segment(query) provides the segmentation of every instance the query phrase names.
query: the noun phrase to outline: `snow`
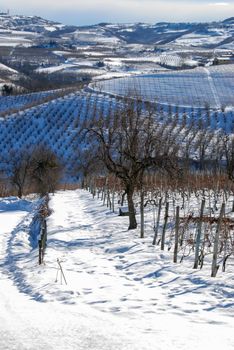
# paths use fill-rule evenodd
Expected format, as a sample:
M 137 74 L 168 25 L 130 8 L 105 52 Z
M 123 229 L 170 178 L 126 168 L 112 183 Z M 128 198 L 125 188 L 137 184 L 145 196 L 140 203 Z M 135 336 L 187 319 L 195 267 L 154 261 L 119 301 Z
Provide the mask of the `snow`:
M 93 78 L 93 81 L 97 81 L 97 80 L 99 81 L 107 79 L 110 79 L 124 77 L 128 77 L 132 76 L 132 73 L 116 72 L 106 72 L 106 73 L 96 76 Z
M 16 30 L 12 30 L 4 31 L 6 30 L 1 30 L 0 37 L 0 46 L 6 46 L 15 47 L 19 45 L 26 47 L 28 47 L 32 45 L 34 39 L 38 36 L 37 33 L 33 32 Z
M 60 71 L 64 71 L 68 72 L 70 71 L 74 72 L 74 68 L 75 70 L 76 68 L 78 73 L 87 73 L 85 68 L 82 69 L 79 67 L 90 67 L 90 70 L 93 71 L 98 74 L 102 74 L 102 70 L 95 68 L 95 63 L 97 63 L 97 61 L 93 60 L 93 61 L 81 59 L 74 58 L 70 58 L 65 61 L 65 63 L 59 65 L 47 67 L 41 67 L 36 69 L 37 72 L 42 73 L 47 73 L 49 74 L 54 73 Z
M 221 108 L 221 103 L 219 98 L 219 94 L 217 90 L 214 82 L 212 76 L 211 71 L 210 73 L 209 69 L 205 68 L 204 69 L 207 74 L 208 80 L 210 86 L 210 90 L 211 90 L 214 97 L 215 103 L 217 108 Z
M 58 98 L 56 91 L 52 91 L 14 96 L 0 96 L 0 113 L 5 117 L 0 120 L 1 129 L 0 138 L 0 147 L 2 160 L 1 165 L 1 169 L 5 171 L 9 171 L 12 151 L 16 153 L 21 149 L 32 149 L 38 144 L 44 144 L 52 150 L 65 165 L 63 177 L 65 181 L 77 182 L 77 178 L 74 174 L 74 165 L 77 161 L 77 156 L 74 147 L 78 147 L 82 141 L 79 136 L 80 126 L 83 120 L 91 118 L 95 107 L 96 113 L 102 113 L 103 109 L 115 108 L 117 99 L 108 93 L 101 93 L 100 86 L 100 82 L 97 81 L 91 85 L 95 92 L 88 86 L 84 91 L 80 91 Z M 187 116 L 186 128 L 191 126 L 192 121 L 198 126 L 200 118 L 203 118 L 208 129 L 215 131 L 222 129 L 227 133 L 231 133 L 233 129 L 233 119 L 234 121 L 233 107 L 231 106 L 226 108 L 224 113 L 221 111 L 211 111 L 209 117 L 209 121 L 207 121 L 206 111 L 181 107 L 178 109 L 172 107 L 171 112 L 175 118 L 175 113 L 178 113 L 178 123 L 181 125 L 184 121 L 183 115 L 185 111 Z M 169 108 L 167 104 L 162 105 L 161 103 L 155 106 L 155 117 L 160 121 L 167 119 Z M 111 72 L 102 76 L 108 78 L 112 77 L 117 73 Z M 145 92 L 151 88 L 150 84 L 145 84 L 146 88 Z M 223 91 L 224 96 L 227 96 L 227 86 Z M 47 96 L 53 100 L 44 103 Z M 220 84 L 218 83 L 215 88 L 218 89 Z M 118 79 L 115 79 L 118 87 Z M 230 83 L 232 78 L 229 75 Z M 113 79 L 109 83 L 113 84 Z
M 32 107 L 33 103 L 37 105 L 41 103 L 44 98 L 51 96 L 55 93 L 52 89 L 52 91 L 41 92 L 35 93 L 26 94 L 13 96 L 1 96 L 0 99 L 0 112 L 6 112 L 10 113 L 13 110 L 19 110 L 28 106 L 28 107 Z
M 17 71 L 1 63 L 0 64 L 0 70 L 4 70 L 8 71 L 12 73 L 19 73 Z
M 74 66 L 73 68 L 66 70 L 67 72 L 71 72 L 75 73 L 76 72 L 80 74 L 86 74 L 95 75 L 93 76 L 97 75 L 99 76 L 103 74 L 104 76 L 106 72 L 106 71 L 101 69 L 89 68 L 78 68 L 77 66 L 76 70 Z
M 110 36 L 105 36 L 105 32 L 104 32 L 101 30 L 92 30 L 86 31 L 78 30 L 73 33 L 74 38 L 79 41 L 83 41 L 87 43 L 87 42 L 92 43 L 92 42 L 96 44 L 96 43 L 109 44 L 118 44 L 120 41 L 120 39 L 114 36 L 108 37 Z
M 36 69 L 37 72 L 42 73 L 46 73 L 50 74 L 61 71 L 64 71 L 68 73 L 71 72 L 81 74 L 95 74 L 100 75 L 105 74 L 105 70 L 97 69 L 91 67 L 89 68 L 82 68 L 78 67 L 81 65 L 77 64 L 70 64 L 67 63 L 56 66 L 55 66 L 44 68 L 40 68 Z
M 59 56 L 62 56 L 69 55 L 72 53 L 69 51 L 61 51 L 55 50 L 57 51 L 53 51 L 53 53 Z
M 96 86 L 101 91 L 122 96 L 128 94 L 134 88 L 138 94 L 146 100 L 153 101 L 160 103 L 170 104 L 180 106 L 186 106 L 203 107 L 207 102 L 213 108 L 218 108 L 222 105 L 229 106 L 233 106 L 234 70 L 234 64 L 209 67 L 209 68 L 198 67 L 194 69 L 162 72 L 154 74 L 141 75 L 124 78 L 102 81 Z
M 234 50 L 234 41 L 228 44 L 221 45 L 220 48 L 229 49 L 230 50 Z
M 105 57 L 106 55 L 105 53 L 96 51 L 84 51 L 83 54 L 89 56 L 100 57 L 98 56 L 102 57 Z
M 200 46 L 214 44 L 218 44 L 220 43 L 231 36 L 230 34 L 224 31 L 222 32 L 216 33 L 216 35 L 208 36 L 205 33 L 204 35 L 200 34 L 196 34 L 194 33 L 182 35 L 181 37 L 175 40 L 175 43 L 180 45 L 189 46 Z
M 74 64 L 68 64 L 64 63 L 66 64 L 62 64 L 60 65 L 54 66 L 39 68 L 36 69 L 36 72 L 41 73 L 47 73 L 49 74 L 57 72 L 65 69 L 74 67 Z
M 24 38 L 20 36 L 18 36 L 0 35 L 0 46 L 8 46 L 15 47 L 19 45 L 26 47 L 31 45 L 32 43 L 32 41 L 28 39 Z
M 37 202 L 23 201 L 13 198 L 0 200 L 0 227 L 0 301 L 1 305 L 0 324 L 0 349 L 32 350 L 37 349 L 90 350 L 126 350 L 205 349 L 219 349 L 232 350 L 234 345 L 233 328 L 233 277 L 232 266 L 228 265 L 226 273 L 219 273 L 216 279 L 209 278 L 209 266 L 204 266 L 203 270 L 192 270 L 189 262 L 173 265 L 170 252 L 163 253 L 151 245 L 150 231 L 146 238 L 140 241 L 138 229 L 134 232 L 126 230 L 128 218 L 109 212 L 98 199 L 93 199 L 87 191 L 60 191 L 51 197 L 50 206 L 54 210 L 48 221 L 48 244 L 44 265 L 38 266 L 37 261 L 38 257 L 37 248 L 28 234 L 31 220 L 36 211 Z M 60 284 L 60 272 L 55 283 L 58 268 L 57 259 L 60 259 L 68 285 Z
M 38 35 L 34 32 L 33 32 L 22 30 L 24 31 L 17 30 L 13 30 L 11 31 L 12 35 L 16 35 L 18 37 L 23 37 L 25 36 L 34 38 Z
M 160 63 L 160 57 L 158 56 L 144 56 L 142 57 L 137 57 L 123 58 L 123 61 L 126 62 L 131 61 L 129 62 L 133 61 L 144 62 L 149 62 Z
M 45 26 L 45 28 L 44 26 L 45 30 L 48 30 L 46 31 L 52 32 L 57 30 L 57 28 L 53 26 Z
M 132 28 L 124 28 L 118 31 L 121 33 L 122 32 L 134 32 L 134 29 Z

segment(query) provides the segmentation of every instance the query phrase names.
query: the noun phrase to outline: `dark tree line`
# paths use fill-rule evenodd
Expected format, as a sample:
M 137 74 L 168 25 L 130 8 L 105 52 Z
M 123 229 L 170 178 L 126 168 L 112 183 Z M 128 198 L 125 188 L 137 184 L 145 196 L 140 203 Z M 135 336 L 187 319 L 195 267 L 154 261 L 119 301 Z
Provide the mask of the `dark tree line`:
M 62 172 L 62 167 L 59 161 L 54 153 L 50 149 L 43 146 L 39 146 L 32 150 L 22 150 L 19 152 L 14 152 L 11 154 L 10 169 L 10 181 L 12 186 L 16 188 L 18 197 L 21 198 L 28 190 L 38 193 L 42 196 L 46 195 L 48 193 L 53 193 L 55 190 L 61 178 Z
M 8 84 L 4 84 L 1 89 L 3 97 L 4 96 L 8 96 L 12 94 L 13 94 L 13 86 Z

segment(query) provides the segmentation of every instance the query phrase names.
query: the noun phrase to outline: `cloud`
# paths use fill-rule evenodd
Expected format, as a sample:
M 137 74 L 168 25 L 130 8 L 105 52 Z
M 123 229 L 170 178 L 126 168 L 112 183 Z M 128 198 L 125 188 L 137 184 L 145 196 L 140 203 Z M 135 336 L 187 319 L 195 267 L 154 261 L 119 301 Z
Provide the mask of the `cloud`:
M 229 6 L 230 4 L 231 3 L 223 2 L 219 2 L 215 3 L 211 3 L 208 5 L 213 6 Z

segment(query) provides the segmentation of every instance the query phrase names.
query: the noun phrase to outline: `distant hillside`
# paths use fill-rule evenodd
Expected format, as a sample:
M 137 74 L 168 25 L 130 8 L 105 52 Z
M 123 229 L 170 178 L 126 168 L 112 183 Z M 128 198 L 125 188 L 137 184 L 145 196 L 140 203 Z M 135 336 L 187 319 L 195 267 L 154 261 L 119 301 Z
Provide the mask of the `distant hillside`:
M 36 33 L 49 32 L 53 30 L 61 29 L 64 25 L 58 23 L 53 21 L 47 20 L 37 16 L 26 16 L 18 15 L 0 14 L 0 29 L 14 30 L 34 32 Z
M 234 17 L 230 17 L 230 18 L 224 20 L 223 23 L 225 23 L 234 24 Z
M 230 44 L 234 42 L 234 16 L 223 21 L 208 23 L 172 23 L 162 22 L 154 24 L 137 23 L 133 24 L 116 24 L 102 23 L 95 25 L 79 27 L 80 26 L 69 26 L 35 16 L 13 16 L 6 14 L 0 14 L 0 33 L 6 35 L 17 34 L 16 31 L 20 31 L 22 37 L 25 33 L 25 39 L 31 40 L 32 43 L 40 37 L 48 38 L 49 37 L 59 40 L 63 40 L 66 33 L 66 40 L 72 45 L 76 44 L 80 42 L 85 42 L 89 43 L 102 40 L 111 40 L 118 41 L 130 44 L 156 44 L 164 45 L 170 43 L 181 45 L 208 47 L 218 47 L 227 42 Z
M 141 74 L 153 74 L 166 69 L 192 68 L 201 65 L 209 65 L 213 63 L 234 63 L 234 21 L 232 17 L 223 21 L 208 23 L 175 23 L 161 22 L 154 24 L 141 23 L 123 24 L 100 23 L 95 25 L 79 26 L 66 25 L 36 16 L 11 15 L 0 12 L 0 84 L 11 84 L 30 91 L 59 88 L 88 82 L 92 80 Z

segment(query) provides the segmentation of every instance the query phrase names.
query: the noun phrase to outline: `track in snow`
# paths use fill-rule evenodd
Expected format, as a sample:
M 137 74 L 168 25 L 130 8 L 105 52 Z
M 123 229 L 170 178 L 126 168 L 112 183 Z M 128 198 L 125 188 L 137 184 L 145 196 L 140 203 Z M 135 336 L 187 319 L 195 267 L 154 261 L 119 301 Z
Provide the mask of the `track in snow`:
M 68 350 L 78 349 L 83 350 L 142 350 L 189 349 L 206 348 L 231 350 L 234 344 L 231 318 L 223 312 L 201 312 L 199 304 L 202 300 L 207 301 L 211 297 L 211 303 L 215 303 L 215 295 L 211 296 L 206 288 L 199 293 L 199 278 L 193 295 L 191 291 L 192 284 L 186 286 L 177 274 L 178 283 L 173 281 L 174 274 L 166 265 L 156 280 L 151 277 L 141 278 L 142 272 L 154 271 L 158 264 L 152 265 L 151 254 L 146 253 L 149 248 L 146 241 L 143 245 L 138 238 L 125 230 L 126 223 L 121 223 L 116 215 L 111 214 L 87 193 L 83 191 L 60 192 L 53 197 L 51 203 L 54 212 L 49 220 L 49 234 L 48 247 L 44 266 L 37 266 L 37 252 L 28 246 L 23 233 L 15 228 L 24 226 L 29 212 L 20 211 L 0 212 L 0 220 L 7 223 L 5 227 L 1 226 L 0 237 L 1 260 L 0 271 L 0 349 L 9 350 L 53 350 L 57 349 Z M 55 283 L 56 265 L 56 257 L 61 258 L 68 282 L 67 286 Z M 167 304 L 163 297 L 171 290 L 162 288 L 162 282 L 165 286 L 173 284 L 177 291 L 177 309 Z M 18 280 L 16 285 L 14 276 L 21 276 L 22 285 L 31 286 L 23 291 Z M 148 302 L 153 302 L 152 296 L 158 300 L 154 306 Z M 28 249 L 28 253 L 24 256 L 21 249 Z M 114 308 L 118 301 L 121 311 Z M 42 295 L 42 299 L 34 298 L 38 293 Z M 187 288 L 184 294 L 179 295 L 183 288 Z M 124 293 L 128 293 L 125 299 L 120 300 Z M 102 304 L 104 296 L 109 302 Z M 20 242 L 20 235 L 22 235 L 22 246 Z M 137 267 L 142 261 L 142 268 Z M 13 263 L 15 270 L 11 269 Z M 185 307 L 187 305 L 187 318 Z M 157 280 L 161 281 L 157 286 Z

